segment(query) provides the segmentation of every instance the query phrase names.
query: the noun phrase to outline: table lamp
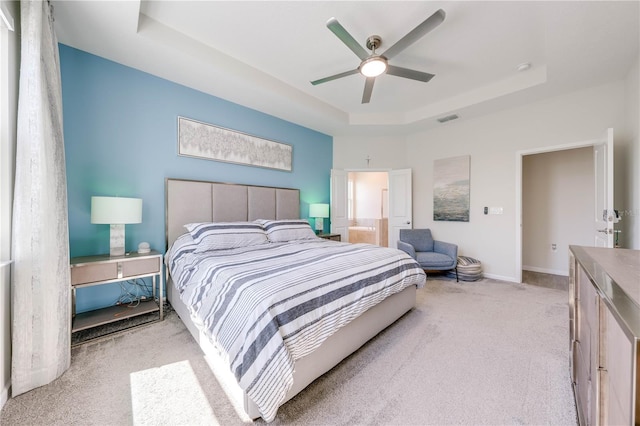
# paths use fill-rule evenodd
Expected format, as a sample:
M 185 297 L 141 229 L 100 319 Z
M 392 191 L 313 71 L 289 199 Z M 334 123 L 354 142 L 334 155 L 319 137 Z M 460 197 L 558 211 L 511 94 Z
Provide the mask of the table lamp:
M 123 256 L 125 253 L 125 224 L 132 224 L 141 223 L 142 215 L 142 199 L 136 198 L 110 197 L 95 196 L 91 198 L 91 224 L 110 224 L 110 256 Z
M 317 235 L 323 233 L 323 226 L 324 218 L 329 218 L 329 204 L 317 203 L 319 204 L 310 204 L 309 209 L 309 216 L 315 218 L 315 227 Z

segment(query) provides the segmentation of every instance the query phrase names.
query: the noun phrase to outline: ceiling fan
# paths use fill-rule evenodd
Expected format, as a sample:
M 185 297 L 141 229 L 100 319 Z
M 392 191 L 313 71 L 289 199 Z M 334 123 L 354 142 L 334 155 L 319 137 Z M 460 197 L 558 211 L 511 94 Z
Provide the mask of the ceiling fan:
M 431 74 L 388 64 L 388 60 L 402 51 L 442 23 L 446 15 L 443 10 L 439 9 L 388 49 L 383 54 L 377 54 L 376 50 L 381 44 L 381 36 L 373 35 L 366 39 L 366 48 L 372 51 L 369 53 L 358 43 L 336 19 L 332 17 L 327 21 L 326 26 L 352 51 L 360 58 L 361 62 L 358 68 L 313 81 L 310 83 L 316 85 L 351 75 L 360 73 L 366 77 L 362 103 L 369 103 L 376 77 L 384 73 L 410 79 L 427 82 L 435 76 Z

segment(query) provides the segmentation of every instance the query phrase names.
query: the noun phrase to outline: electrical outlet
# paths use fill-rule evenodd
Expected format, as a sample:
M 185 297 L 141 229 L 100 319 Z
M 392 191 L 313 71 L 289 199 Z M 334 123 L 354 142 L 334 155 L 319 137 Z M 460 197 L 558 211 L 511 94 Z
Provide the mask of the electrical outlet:
M 554 252 L 558 251 L 557 250 L 557 244 L 553 243 L 551 245 L 551 250 Z

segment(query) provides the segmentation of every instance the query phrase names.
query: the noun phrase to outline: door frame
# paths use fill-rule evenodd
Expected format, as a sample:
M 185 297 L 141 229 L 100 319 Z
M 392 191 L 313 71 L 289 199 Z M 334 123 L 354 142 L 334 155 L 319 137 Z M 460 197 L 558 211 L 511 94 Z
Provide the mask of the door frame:
M 602 143 L 602 138 L 597 139 L 592 139 L 580 142 L 571 143 L 531 149 L 516 151 L 516 209 L 515 213 L 516 223 L 516 245 L 515 249 L 516 253 L 515 259 L 516 263 L 515 278 L 517 283 L 522 283 L 522 192 L 523 179 L 522 174 L 523 156 L 561 151 L 594 146 Z

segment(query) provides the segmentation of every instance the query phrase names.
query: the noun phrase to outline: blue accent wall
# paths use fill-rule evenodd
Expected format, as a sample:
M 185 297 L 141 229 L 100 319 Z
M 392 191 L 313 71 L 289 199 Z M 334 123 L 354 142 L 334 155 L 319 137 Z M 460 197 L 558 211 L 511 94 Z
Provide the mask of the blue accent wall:
M 154 250 L 165 252 L 165 181 L 166 177 L 297 188 L 301 189 L 301 217 L 308 218 L 308 204 L 320 202 L 328 203 L 333 140 L 330 136 L 186 87 L 61 44 L 59 48 L 62 83 L 69 219 L 70 253 L 71 257 L 109 253 L 109 226 L 90 224 L 90 196 L 115 196 L 143 198 L 142 224 L 126 225 L 126 251 L 136 251 L 139 242 L 148 241 Z M 177 116 L 186 117 L 264 138 L 293 145 L 293 171 L 289 172 L 178 156 L 177 143 Z M 78 289 L 76 308 L 80 312 L 113 305 L 120 295 L 119 284 Z

